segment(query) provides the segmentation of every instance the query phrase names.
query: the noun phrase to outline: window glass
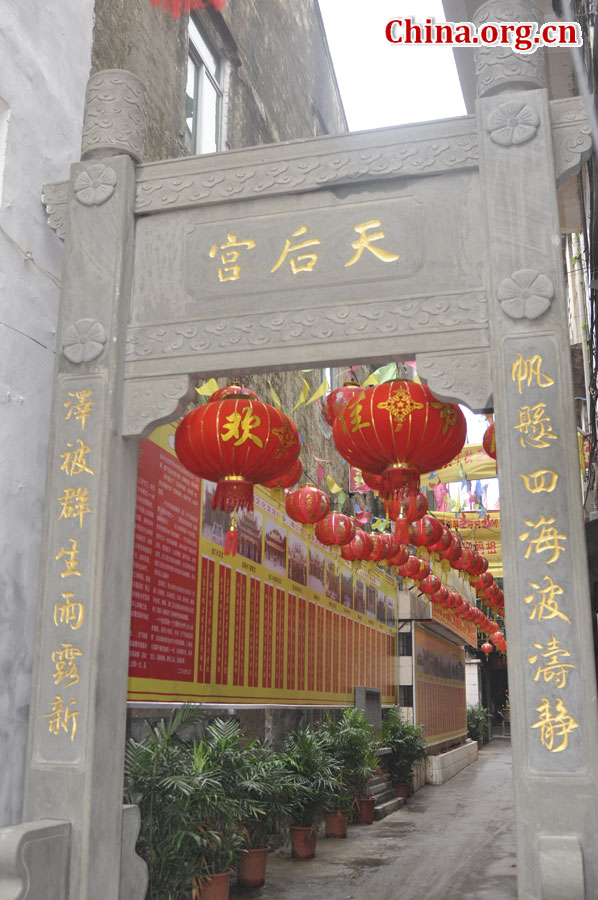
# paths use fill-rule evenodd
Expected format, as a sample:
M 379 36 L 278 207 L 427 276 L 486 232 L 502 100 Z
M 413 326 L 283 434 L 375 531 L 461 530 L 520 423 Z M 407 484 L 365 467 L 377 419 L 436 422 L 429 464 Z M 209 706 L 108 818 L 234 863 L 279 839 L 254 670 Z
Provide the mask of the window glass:
M 221 110 L 223 95 L 221 79 L 223 67 L 220 60 L 195 22 L 190 18 L 189 25 L 189 54 L 185 106 L 186 127 L 185 132 L 185 143 L 188 153 L 195 154 L 215 152 L 220 149 Z

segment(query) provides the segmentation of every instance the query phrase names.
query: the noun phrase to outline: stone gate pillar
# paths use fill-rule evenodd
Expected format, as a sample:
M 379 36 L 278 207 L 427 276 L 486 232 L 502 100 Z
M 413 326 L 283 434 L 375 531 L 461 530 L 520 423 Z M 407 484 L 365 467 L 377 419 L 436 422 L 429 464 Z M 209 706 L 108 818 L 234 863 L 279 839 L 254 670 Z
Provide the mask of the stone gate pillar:
M 129 308 L 133 254 L 135 163 L 142 160 L 145 119 L 145 87 L 130 72 L 106 71 L 91 78 L 88 88 L 81 163 L 73 165 L 69 188 L 68 222 L 58 334 L 42 552 L 41 592 L 33 678 L 24 807 L 24 820 L 57 819 L 70 823 L 71 839 L 67 897 L 71 900 L 113 900 L 145 896 L 145 866 L 133 858 L 135 834 L 129 840 L 126 876 L 134 875 L 135 890 L 121 892 L 122 793 L 137 445 L 120 437 L 123 383 L 124 338 Z M 60 896 L 49 883 L 47 897 Z
M 480 138 L 480 175 L 487 222 L 489 273 L 489 318 L 492 379 L 496 420 L 509 654 L 509 685 L 517 815 L 519 898 L 576 900 L 598 896 L 598 857 L 595 846 L 598 823 L 597 768 L 598 729 L 592 631 L 564 285 L 550 112 L 541 50 L 522 55 L 505 48 L 483 48 L 476 55 L 478 133 Z M 484 3 L 477 12 L 477 23 L 503 21 L 538 22 L 539 10 L 526 0 Z

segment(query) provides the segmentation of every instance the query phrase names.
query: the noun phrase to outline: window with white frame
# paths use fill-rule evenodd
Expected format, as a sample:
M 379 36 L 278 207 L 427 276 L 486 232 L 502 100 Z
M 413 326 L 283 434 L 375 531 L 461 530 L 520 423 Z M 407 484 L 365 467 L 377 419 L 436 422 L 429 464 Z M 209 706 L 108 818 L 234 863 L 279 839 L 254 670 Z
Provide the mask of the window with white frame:
M 223 98 L 224 67 L 223 62 L 213 49 L 194 21 L 189 18 L 189 54 L 185 103 L 186 109 L 185 146 L 191 155 L 215 152 L 221 149 L 221 133 Z

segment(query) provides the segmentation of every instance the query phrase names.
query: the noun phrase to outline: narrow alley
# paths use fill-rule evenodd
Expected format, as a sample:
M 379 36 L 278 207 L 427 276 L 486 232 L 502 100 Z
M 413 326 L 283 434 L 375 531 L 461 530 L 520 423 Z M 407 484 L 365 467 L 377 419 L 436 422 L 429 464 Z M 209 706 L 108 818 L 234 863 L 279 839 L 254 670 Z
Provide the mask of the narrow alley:
M 496 739 L 481 751 L 477 762 L 466 768 L 446 784 L 438 786 L 427 785 L 412 796 L 401 809 L 370 826 L 351 826 L 346 840 L 326 839 L 320 832 L 315 859 L 307 861 L 292 860 L 288 846 L 270 855 L 265 887 L 249 890 L 232 887 L 230 897 L 239 900 L 352 900 L 365 897 L 371 900 L 512 900 L 517 897 L 511 740 Z

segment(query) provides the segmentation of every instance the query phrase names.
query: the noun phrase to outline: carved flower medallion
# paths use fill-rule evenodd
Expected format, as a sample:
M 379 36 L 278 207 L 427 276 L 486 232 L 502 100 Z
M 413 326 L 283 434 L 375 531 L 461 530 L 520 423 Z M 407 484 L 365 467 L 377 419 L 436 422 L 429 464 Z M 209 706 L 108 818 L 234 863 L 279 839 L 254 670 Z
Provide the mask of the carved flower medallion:
M 515 319 L 527 318 L 532 319 L 539 317 L 550 307 L 554 294 L 554 287 L 550 278 L 546 275 L 530 269 L 522 269 L 515 272 L 500 283 L 497 294 L 498 299 L 505 314 Z
M 63 341 L 63 354 L 71 363 L 78 364 L 91 362 L 101 354 L 107 339 L 106 331 L 100 322 L 91 318 L 79 320 L 65 329 Z
M 537 112 L 530 104 L 519 101 L 508 101 L 497 107 L 487 116 L 487 129 L 493 142 L 503 146 L 508 146 L 525 143 L 535 137 L 540 120 Z
M 117 180 L 116 172 L 111 168 L 102 164 L 93 164 L 80 172 L 75 181 L 74 188 L 75 194 L 79 202 L 87 206 L 100 205 L 106 201 L 112 196 Z

